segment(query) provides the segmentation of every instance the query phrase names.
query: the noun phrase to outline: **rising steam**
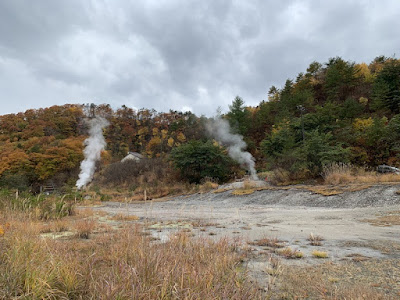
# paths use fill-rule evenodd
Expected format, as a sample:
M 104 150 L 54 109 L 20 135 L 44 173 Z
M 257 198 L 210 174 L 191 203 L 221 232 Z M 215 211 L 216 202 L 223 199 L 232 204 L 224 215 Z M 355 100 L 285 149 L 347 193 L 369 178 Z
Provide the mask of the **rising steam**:
M 103 136 L 103 129 L 109 125 L 109 122 L 105 119 L 101 117 L 96 117 L 88 121 L 89 127 L 89 136 L 84 142 L 85 146 L 84 153 L 85 159 L 82 161 L 80 166 L 81 170 L 78 181 L 76 183 L 76 188 L 80 189 L 92 180 L 95 170 L 95 166 L 96 162 L 100 160 L 101 151 L 105 148 L 106 142 Z
M 252 180 L 258 180 L 256 173 L 255 166 L 255 159 L 249 152 L 245 151 L 247 144 L 243 141 L 243 136 L 236 134 L 231 133 L 231 129 L 228 121 L 217 117 L 217 118 L 207 123 L 207 130 L 216 140 L 222 144 L 227 147 L 229 156 L 236 161 L 246 168 L 250 172 Z

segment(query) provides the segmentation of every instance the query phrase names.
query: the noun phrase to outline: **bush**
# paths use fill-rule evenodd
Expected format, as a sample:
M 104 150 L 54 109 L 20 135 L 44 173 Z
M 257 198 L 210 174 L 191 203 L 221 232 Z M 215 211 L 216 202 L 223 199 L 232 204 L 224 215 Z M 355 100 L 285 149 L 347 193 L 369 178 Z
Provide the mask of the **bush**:
M 332 134 L 328 133 L 329 134 L 320 133 L 316 130 L 307 135 L 304 142 L 304 146 L 300 148 L 300 154 L 302 158 L 306 163 L 307 167 L 311 172 L 313 176 L 321 175 L 322 170 L 324 165 L 335 162 L 348 162 L 349 150 L 345 149 L 339 144 L 332 144 L 333 138 Z
M 226 154 L 221 147 L 215 145 L 210 141 L 205 142 L 199 141 L 191 141 L 172 150 L 170 158 L 174 166 L 180 173 L 182 178 L 186 179 L 191 183 L 200 183 L 203 179 L 207 177 L 216 179 L 219 182 L 225 182 L 232 177 L 232 170 L 234 163 Z
M 25 191 L 28 190 L 30 185 L 28 177 L 24 174 L 14 173 L 10 173 L 6 172 L 1 176 L 0 181 L 0 187 L 4 188 L 13 189 L 17 189 L 21 191 Z

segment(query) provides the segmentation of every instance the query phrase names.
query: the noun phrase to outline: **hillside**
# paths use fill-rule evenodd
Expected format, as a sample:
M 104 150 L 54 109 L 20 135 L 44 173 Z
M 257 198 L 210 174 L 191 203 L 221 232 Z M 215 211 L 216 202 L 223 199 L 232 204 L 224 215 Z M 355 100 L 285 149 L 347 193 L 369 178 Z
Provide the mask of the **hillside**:
M 294 80 L 288 79 L 282 88 L 270 87 L 268 94 L 268 99 L 261 101 L 257 107 L 247 107 L 243 99 L 236 97 L 229 108 L 229 112 L 221 117 L 229 121 L 233 131 L 243 136 L 249 151 L 256 159 L 256 167 L 259 172 L 277 170 L 291 180 L 304 180 L 320 176 L 324 166 L 334 162 L 347 163 L 365 168 L 373 168 L 380 164 L 400 165 L 400 59 L 378 57 L 369 64 L 349 62 L 337 57 L 323 64 L 312 62 L 305 72 L 298 74 Z M 185 181 L 171 166 L 169 159 L 171 151 L 189 142 L 211 140 L 205 129 L 208 119 L 193 114 L 173 111 L 161 113 L 148 109 L 134 110 L 125 106 L 115 110 L 108 105 L 66 105 L 0 116 L 0 183 L 2 187 L 37 190 L 39 186 L 50 181 L 60 187 L 73 187 L 76 181 L 83 156 L 83 142 L 88 134 L 87 117 L 100 115 L 106 118 L 111 124 L 103 130 L 107 146 L 98 167 L 103 175 L 130 151 L 142 153 L 146 158 L 147 171 L 154 171 L 154 164 L 163 169 L 158 176 L 145 178 L 146 183 L 156 180 Z M 231 163 L 230 177 L 242 175 L 239 166 Z

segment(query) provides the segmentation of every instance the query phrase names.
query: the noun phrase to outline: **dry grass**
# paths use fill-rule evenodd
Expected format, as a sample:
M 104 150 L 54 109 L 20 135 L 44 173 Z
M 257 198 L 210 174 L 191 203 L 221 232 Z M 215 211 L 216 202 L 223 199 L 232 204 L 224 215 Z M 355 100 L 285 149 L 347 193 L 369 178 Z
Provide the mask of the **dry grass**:
M 347 254 L 346 258 L 350 258 L 352 261 L 356 262 L 360 262 L 365 261 L 371 258 L 358 253 L 353 253 L 348 255 Z
M 310 243 L 310 245 L 315 246 L 320 246 L 322 245 L 322 241 L 324 240 L 322 236 L 316 235 L 315 236 L 312 232 L 307 239 Z
M 69 229 L 69 223 L 64 219 L 60 219 L 62 220 L 57 220 L 54 222 L 53 223 L 51 227 L 53 232 L 61 232 L 68 231 Z
M 218 188 L 219 184 L 210 180 L 206 180 L 204 183 L 199 186 L 199 192 L 201 193 L 205 193 Z
M 252 245 L 268 247 L 273 248 L 283 248 L 284 246 L 284 241 L 280 240 L 277 238 L 268 238 L 266 237 L 261 239 L 253 242 L 249 242 L 248 244 Z
M 305 189 L 318 194 L 325 196 L 329 196 L 341 194 L 345 192 L 353 192 L 363 190 L 368 188 L 372 186 L 371 184 L 350 184 L 348 185 L 326 186 L 327 185 L 306 186 L 296 186 L 297 189 Z
M 91 233 L 92 233 L 96 226 L 96 222 L 94 220 L 90 219 L 83 219 L 85 220 L 80 220 L 75 223 L 75 230 L 78 237 L 84 239 L 89 239 Z
M 123 214 L 120 213 L 118 214 L 113 215 L 110 219 L 118 221 L 136 221 L 140 219 L 139 217 L 135 215 L 131 215 Z
M 243 187 L 238 189 L 233 190 L 231 194 L 237 196 L 244 195 L 248 195 L 252 194 L 256 191 L 258 187 L 251 181 L 247 180 L 246 179 L 243 183 Z
M 243 267 L 239 267 L 242 257 L 237 251 L 238 247 L 225 239 L 214 241 L 207 239 L 194 239 L 184 232 L 171 236 L 167 243 L 153 243 L 150 237 L 142 235 L 141 226 L 129 226 L 121 230 L 105 234 L 96 234 L 88 240 L 77 239 L 61 240 L 42 239 L 39 235 L 41 225 L 26 219 L 10 219 L 0 215 L 0 224 L 11 223 L 10 228 L 4 230 L 4 234 L 0 239 L 1 250 L 0 257 L 0 299 L 153 299 L 261 299 L 261 294 L 257 287 L 250 282 Z M 80 223 L 82 232 L 89 232 L 94 226 L 91 220 Z
M 231 189 L 225 188 L 219 188 L 221 189 L 217 189 L 212 192 L 214 193 L 218 194 L 216 193 L 221 193 L 229 191 Z
M 389 183 L 400 182 L 400 175 L 392 173 L 381 174 L 374 171 L 366 171 L 362 168 L 354 166 L 350 164 L 336 163 L 325 166 L 323 170 L 323 176 L 325 184 L 334 185 L 356 183 L 372 184 L 383 183 Z
M 254 193 L 255 191 L 255 189 L 235 189 L 237 190 L 233 190 L 231 194 L 235 196 L 249 195 Z
M 327 252 L 323 251 L 315 250 L 313 251 L 312 251 L 311 255 L 315 258 L 319 258 L 324 259 L 329 257 Z
M 292 248 L 288 247 L 284 248 L 275 250 L 275 253 L 287 259 L 299 259 L 304 257 L 302 256 L 304 256 L 302 252 L 298 250 L 293 250 Z
M 367 222 L 374 226 L 387 227 L 389 227 L 395 225 L 400 225 L 400 211 L 395 211 L 385 214 L 387 215 L 380 216 L 374 219 L 365 219 L 361 221 Z
M 379 265 L 381 263 L 367 261 L 369 262 L 335 264 L 329 263 L 325 263 L 321 265 L 309 267 L 281 266 L 280 274 L 277 276 L 276 283 L 277 288 L 273 289 L 269 294 L 272 299 L 324 299 L 329 300 L 346 299 L 363 300 L 398 299 L 398 283 L 396 283 L 396 273 L 392 272 L 398 272 L 398 264 L 394 267 L 389 264 Z M 385 269 L 385 265 L 389 266 L 389 269 Z

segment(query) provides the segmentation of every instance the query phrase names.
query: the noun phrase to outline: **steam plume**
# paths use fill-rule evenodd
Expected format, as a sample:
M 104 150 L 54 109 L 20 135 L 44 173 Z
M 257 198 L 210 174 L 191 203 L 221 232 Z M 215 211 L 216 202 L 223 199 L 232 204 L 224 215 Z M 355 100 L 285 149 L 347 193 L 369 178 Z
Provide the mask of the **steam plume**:
M 80 167 L 81 169 L 78 180 L 76 183 L 76 188 L 80 189 L 92 180 L 95 170 L 95 164 L 100 158 L 101 151 L 105 148 L 106 142 L 103 136 L 103 129 L 109 125 L 109 122 L 105 119 L 101 117 L 96 117 L 88 121 L 89 127 L 89 136 L 84 142 L 85 146 L 84 153 L 85 159 L 81 163 Z
M 236 161 L 246 168 L 250 173 L 252 179 L 256 180 L 258 179 L 256 174 L 255 165 L 255 160 L 253 156 L 248 152 L 244 150 L 247 146 L 243 139 L 243 136 L 236 134 L 231 133 L 231 129 L 228 121 L 217 117 L 217 118 L 207 123 L 207 129 L 210 134 L 219 142 L 227 147 L 229 156 Z

